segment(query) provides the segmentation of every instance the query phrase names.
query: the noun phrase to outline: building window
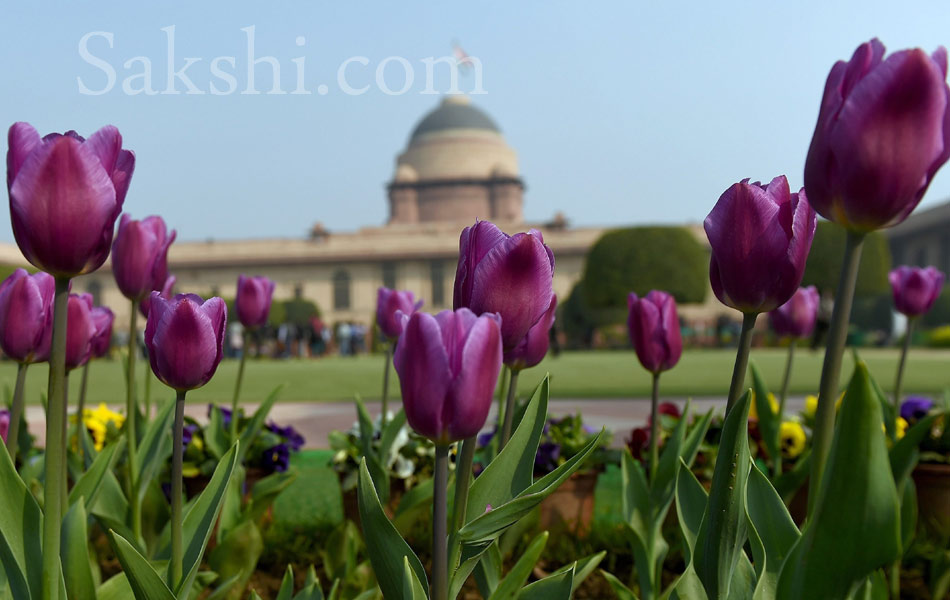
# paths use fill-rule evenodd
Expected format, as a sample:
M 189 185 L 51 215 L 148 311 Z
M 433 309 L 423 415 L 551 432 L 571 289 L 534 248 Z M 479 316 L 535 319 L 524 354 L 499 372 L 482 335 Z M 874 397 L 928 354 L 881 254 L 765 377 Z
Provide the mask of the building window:
M 382 270 L 382 285 L 387 288 L 391 289 L 395 289 L 397 285 L 396 282 L 396 264 L 391 262 L 382 263 L 381 272 Z
M 444 265 L 442 261 L 433 261 L 430 266 L 431 297 L 433 306 L 440 307 L 445 305 Z
M 87 292 L 92 296 L 94 306 L 101 306 L 101 301 L 102 285 L 100 281 L 96 280 L 89 281 L 87 288 Z
M 335 310 L 350 309 L 350 276 L 346 270 L 338 270 L 333 276 L 333 294 L 334 306 Z

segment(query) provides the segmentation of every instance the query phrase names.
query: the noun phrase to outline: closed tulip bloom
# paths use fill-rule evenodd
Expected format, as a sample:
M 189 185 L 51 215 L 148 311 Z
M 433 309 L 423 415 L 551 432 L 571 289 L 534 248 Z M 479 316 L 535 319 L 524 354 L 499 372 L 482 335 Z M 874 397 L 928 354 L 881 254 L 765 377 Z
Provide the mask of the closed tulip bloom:
M 745 180 L 732 186 L 724 192 L 703 224 L 711 247 L 710 278 L 713 291 L 721 302 L 744 313 L 760 313 L 772 310 L 788 301 L 800 284 L 817 224 L 816 214 L 807 201 L 804 189 L 792 194 L 785 176 L 778 176 L 766 186 Z
M 839 61 L 833 67 L 827 79 L 817 123 L 806 160 L 805 184 L 811 204 L 824 217 L 854 231 L 869 231 L 895 225 L 905 219 L 918 204 L 937 171 L 950 158 L 950 90 L 946 84 L 947 52 L 942 46 L 930 57 L 922 49 L 902 50 L 884 58 L 885 48 L 879 40 L 874 39 L 857 48 L 849 62 Z
M 95 358 L 100 358 L 108 354 L 111 343 L 114 318 L 114 314 L 108 307 L 94 307 L 91 311 L 92 321 L 95 329 L 95 333 L 91 341 L 92 347 L 92 356 Z
M 150 216 L 138 221 L 133 219 L 126 213 L 121 216 L 119 227 L 112 246 L 112 269 L 117 285 L 124 296 L 132 300 L 139 301 L 147 297 L 154 290 L 160 290 L 168 277 L 167 252 L 176 235 L 176 231 L 167 232 L 164 220 L 158 216 Z
M 654 374 L 671 369 L 678 363 L 682 353 L 682 339 L 675 299 L 668 293 L 654 289 L 641 299 L 634 292 L 628 295 L 628 327 L 630 338 L 639 359 L 644 368 Z
M 489 221 L 478 221 L 474 226 L 465 228 L 460 236 L 460 254 L 454 288 L 454 309 L 468 308 L 477 314 L 498 313 L 502 319 L 502 337 L 505 350 L 510 351 L 522 342 L 531 327 L 538 322 L 549 308 L 553 294 L 554 255 L 544 243 L 541 232 L 536 230 L 509 236 Z
M 48 359 L 51 340 L 55 283 L 53 277 L 43 271 L 30 276 L 24 269 L 16 269 L 0 286 L 0 348 L 7 357 L 22 363 L 42 362 Z
M 769 318 L 772 329 L 778 336 L 796 338 L 806 338 L 812 335 L 816 323 L 820 301 L 820 296 L 815 286 L 799 287 L 790 299 L 784 304 L 769 313 Z
M 249 277 L 240 274 L 238 281 L 235 304 L 235 309 L 239 320 L 245 327 L 251 329 L 264 326 L 267 322 L 275 286 L 275 282 L 263 276 Z
M 107 258 L 112 240 L 114 224 L 120 213 L 134 168 L 135 157 L 131 151 L 122 149 L 122 137 L 114 126 L 103 127 L 86 140 L 71 130 L 64 135 L 50 134 L 42 138 L 32 126 L 22 122 L 13 124 L 8 133 L 7 181 L 13 230 L 16 241 L 24 255 L 33 265 L 55 276 L 70 277 L 95 271 Z
M 557 296 L 552 296 L 550 307 L 542 316 L 540 320 L 531 327 L 523 340 L 513 350 L 504 353 L 504 363 L 517 371 L 535 366 L 540 363 L 548 352 L 550 341 L 550 331 L 556 318 Z
M 399 375 L 404 407 L 408 423 L 416 432 L 441 444 L 470 437 L 478 433 L 485 424 L 502 363 L 500 318 L 492 313 L 479 316 L 464 308 L 454 311 L 443 311 L 435 316 L 417 311 L 408 317 L 394 356 L 394 366 Z
M 215 297 L 205 300 L 194 294 L 180 294 L 171 299 L 165 299 L 157 292 L 152 292 L 148 318 L 145 333 L 145 341 L 152 370 L 159 379 L 170 387 L 179 391 L 191 390 L 202 386 L 210 380 L 222 358 L 227 308 L 222 298 Z
M 68 300 L 66 350 L 66 370 L 69 371 L 82 366 L 87 363 L 92 355 L 92 341 L 97 332 L 92 314 L 93 306 L 93 299 L 91 294 L 85 293 L 83 294 L 70 294 Z
M 942 291 L 945 278 L 945 274 L 932 266 L 924 268 L 905 266 L 900 266 L 889 273 L 895 307 L 897 311 L 909 317 L 919 316 L 929 311 L 933 306 Z
M 423 300 L 415 301 L 414 295 L 411 291 L 395 290 L 380 286 L 378 290 L 377 300 L 376 321 L 380 330 L 389 340 L 396 340 L 402 332 L 404 319 L 396 315 L 399 311 L 404 315 L 410 315 L 420 309 L 423 304 Z
M 159 290 L 161 296 L 166 299 L 171 299 L 173 296 L 173 291 L 177 278 L 173 275 L 169 275 Z M 139 310 L 142 315 L 147 318 L 151 300 L 150 295 L 146 295 L 139 303 Z

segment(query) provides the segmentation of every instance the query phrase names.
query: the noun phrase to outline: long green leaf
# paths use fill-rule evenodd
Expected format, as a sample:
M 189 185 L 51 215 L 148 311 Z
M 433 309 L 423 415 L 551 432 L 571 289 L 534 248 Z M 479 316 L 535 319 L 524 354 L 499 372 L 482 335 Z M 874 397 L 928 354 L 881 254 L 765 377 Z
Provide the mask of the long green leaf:
M 516 562 L 509 572 L 501 581 L 491 596 L 489 600 L 514 600 L 532 572 L 546 545 L 549 533 L 545 531 L 535 537 Z
M 572 594 L 574 570 L 573 566 L 569 570 L 550 575 L 540 580 L 534 582 L 523 588 L 517 596 L 517 600 L 570 600 Z
M 136 478 L 136 483 L 140 500 L 144 497 L 148 484 L 168 461 L 172 451 L 172 437 L 171 433 L 175 404 L 175 400 L 170 400 L 163 405 L 153 420 L 149 424 L 136 454 L 135 466 Z
M 239 438 L 240 444 L 237 459 L 238 464 L 243 464 L 246 454 L 253 444 L 253 442 L 260 432 L 270 411 L 275 403 L 280 393 L 285 385 L 281 384 L 275 388 L 259 406 L 240 435 Z M 237 415 L 232 415 L 232 418 L 237 418 Z
M 232 585 L 240 583 L 241 589 L 254 572 L 263 550 L 263 539 L 257 524 L 253 521 L 248 520 L 241 523 L 229 531 L 211 552 L 208 558 L 208 564 L 218 575 L 222 580 L 233 579 Z
M 868 371 L 865 363 L 857 363 L 838 416 L 838 422 L 814 511 L 799 540 L 783 567 L 779 580 L 778 599 L 785 600 L 805 598 L 845 599 L 852 589 L 877 569 L 889 564 L 901 554 L 898 498 L 882 428 L 881 404 L 872 390 Z
M 767 451 L 772 461 L 781 462 L 780 428 L 783 417 L 773 410 L 768 398 L 769 392 L 763 376 L 754 361 L 750 361 L 749 368 L 753 382 L 754 399 L 758 420 L 758 426 Z
M 646 599 L 652 600 L 658 596 L 659 570 L 668 548 L 661 534 L 662 519 L 658 523 L 654 516 L 654 508 L 652 504 L 651 490 L 640 462 L 634 460 L 628 450 L 624 449 L 622 456 L 622 512 L 625 525 L 632 538 L 631 542 L 637 576 L 639 581 L 642 596 Z M 666 458 L 673 457 L 679 462 L 679 446 L 682 441 L 684 421 L 681 420 L 671 439 L 675 448 L 665 455 Z
M 700 482 L 685 464 L 681 462 L 681 467 L 678 474 L 676 489 L 676 501 L 678 521 L 684 541 L 684 561 L 689 564 L 702 523 L 708 498 L 707 493 Z
M 366 458 L 368 469 L 381 503 L 386 504 L 389 500 L 390 486 L 388 470 L 384 464 L 382 458 L 373 447 L 372 442 L 375 436 L 375 429 L 371 418 L 361 398 L 358 395 L 355 399 L 360 435 L 361 455 Z
M 374 573 L 385 598 L 396 600 L 403 597 L 404 560 L 408 559 L 409 563 L 423 587 L 428 593 L 428 586 L 423 566 L 406 542 L 401 537 L 384 512 L 364 459 L 360 465 L 358 495 L 360 516 L 366 541 L 366 545 Z
M 405 424 L 407 418 L 404 410 L 400 409 L 393 419 L 389 420 L 381 433 L 379 448 L 380 459 L 384 465 L 388 465 L 394 458 L 392 454 L 392 447 L 399 433 Z
M 404 574 L 403 598 L 407 600 L 427 600 L 427 594 L 413 569 L 410 565 L 408 557 L 404 557 L 404 566 L 403 570 Z
M 66 514 L 61 532 L 61 559 L 67 594 L 67 598 L 95 598 L 96 594 L 87 541 L 87 519 L 84 498 L 80 497 L 69 508 Z
M 82 474 L 69 493 L 68 499 L 69 505 L 77 502 L 80 497 L 85 498 L 84 504 L 90 506 L 94 505 L 106 471 L 111 469 L 116 452 L 119 443 L 112 443 L 98 454 L 89 469 Z
M 113 531 L 111 535 L 112 543 L 119 561 L 123 568 L 136 600 L 176 600 L 175 596 L 149 562 L 139 554 L 133 545 L 120 535 Z
M 288 564 L 277 595 L 275 600 L 291 600 L 293 592 L 294 578 L 292 565 Z
M 0 448 L 0 522 L 0 561 L 7 576 L 8 583 L 16 598 L 40 598 L 43 575 L 42 568 L 41 535 L 43 528 L 43 516 L 34 498 L 16 471 L 8 453 Z
M 616 577 L 610 573 L 601 569 L 601 573 L 607 581 L 619 600 L 639 600 L 635 593 Z
M 784 503 L 767 478 L 759 469 L 753 466 L 750 471 L 747 493 L 748 497 L 747 512 L 750 523 L 749 534 L 756 570 L 757 581 L 754 598 L 758 600 L 771 600 L 775 597 L 779 574 L 783 563 L 800 536 L 800 532 L 794 523 Z
M 216 458 L 220 458 L 226 453 L 230 445 L 231 439 L 230 433 L 224 424 L 224 417 L 221 407 L 213 404 L 210 408 L 209 422 L 207 426 L 204 430 L 204 440 L 207 451 Z M 235 414 L 231 418 L 238 418 Z

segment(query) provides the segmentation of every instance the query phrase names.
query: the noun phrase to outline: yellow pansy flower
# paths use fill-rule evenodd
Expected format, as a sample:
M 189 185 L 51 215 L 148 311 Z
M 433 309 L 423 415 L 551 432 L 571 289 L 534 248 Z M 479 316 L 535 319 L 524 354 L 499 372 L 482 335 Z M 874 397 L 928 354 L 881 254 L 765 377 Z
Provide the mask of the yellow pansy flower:
M 773 414 L 777 414 L 779 409 L 779 404 L 774 394 L 772 393 L 768 393 L 767 398 Z M 750 404 L 749 419 L 758 419 L 758 415 L 754 395 L 752 401 Z
M 806 395 L 805 400 L 804 408 L 803 412 L 805 416 L 810 417 L 814 417 L 817 410 L 818 399 L 817 395 Z
M 94 409 L 84 409 L 83 414 L 83 423 L 87 429 L 91 431 L 95 449 L 100 451 L 103 447 L 105 442 L 108 429 L 108 425 L 111 421 L 117 429 L 121 427 L 125 419 L 124 415 L 110 410 L 104 403 L 100 403 L 98 407 Z
M 804 430 L 799 423 L 792 421 L 785 421 L 781 423 L 779 434 L 781 451 L 784 458 L 793 459 L 801 455 L 805 448 L 806 442 L 806 435 Z

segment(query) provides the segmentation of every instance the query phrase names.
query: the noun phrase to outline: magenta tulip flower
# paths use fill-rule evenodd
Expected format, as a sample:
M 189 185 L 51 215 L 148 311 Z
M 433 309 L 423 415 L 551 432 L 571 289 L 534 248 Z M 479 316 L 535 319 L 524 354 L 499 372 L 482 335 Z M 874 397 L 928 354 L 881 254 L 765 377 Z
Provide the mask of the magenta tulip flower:
M 769 318 L 772 329 L 778 336 L 802 339 L 812 335 L 816 323 L 820 301 L 820 296 L 815 286 L 799 287 L 790 299 L 785 304 L 769 312 Z
M 71 130 L 64 135 L 50 134 L 42 138 L 32 126 L 22 122 L 13 124 L 8 133 L 7 181 L 13 230 L 16 241 L 27 260 L 40 269 L 59 277 L 71 277 L 96 270 L 108 257 L 115 221 L 120 213 L 134 168 L 135 157 L 131 151 L 122 149 L 122 139 L 117 129 L 111 126 L 103 127 L 86 140 Z
M 937 171 L 950 157 L 950 90 L 946 84 L 947 52 L 942 46 L 930 57 L 921 49 L 899 51 L 884 58 L 885 48 L 879 40 L 874 39 L 857 48 L 849 62 L 837 61 L 827 79 L 817 123 L 806 160 L 805 184 L 811 204 L 824 217 L 854 231 L 869 231 L 895 225 L 904 220 L 918 204 Z
M 905 266 L 900 266 L 889 273 L 889 278 L 892 288 L 894 303 L 897 311 L 909 317 L 919 316 L 929 311 L 933 306 L 942 291 L 945 278 L 945 274 L 932 266 L 924 268 Z
M 23 269 L 16 269 L 0 286 L 0 348 L 6 356 L 21 363 L 43 362 L 48 359 L 51 341 L 55 284 L 54 278 L 45 272 L 30 275 Z
M 523 340 L 513 350 L 504 353 L 504 363 L 513 369 L 518 371 L 535 366 L 540 363 L 548 352 L 550 341 L 550 330 L 554 323 L 556 315 L 557 300 L 556 296 L 552 296 L 550 307 L 543 315 L 541 319 L 531 327 Z
M 98 331 L 92 317 L 93 299 L 91 294 L 85 293 L 83 294 L 69 294 L 68 302 L 66 348 L 66 372 L 85 365 L 92 355 L 92 341 Z
M 641 299 L 634 292 L 628 295 L 628 327 L 630 338 L 639 359 L 645 369 L 655 374 L 671 369 L 678 363 L 682 353 L 682 338 L 675 300 L 673 296 L 663 291 L 653 290 Z
M 173 275 L 169 275 L 159 291 L 161 296 L 167 300 L 171 299 L 174 296 L 173 291 L 177 278 Z M 147 318 L 151 300 L 150 295 L 146 295 L 139 303 L 139 310 L 142 315 Z
M 817 224 L 816 214 L 807 201 L 804 189 L 792 194 L 785 176 L 778 176 L 766 186 L 744 180 L 726 189 L 703 224 L 711 247 L 710 278 L 713 291 L 722 303 L 747 314 L 767 312 L 787 302 L 800 284 Z
M 119 227 L 112 246 L 112 269 L 117 285 L 124 296 L 134 301 L 140 301 L 150 295 L 152 290 L 160 290 L 168 278 L 167 255 L 169 247 L 176 237 L 176 231 L 167 232 L 164 220 L 158 216 L 150 216 L 138 221 L 132 220 L 130 214 L 126 213 L 121 216 Z
M 180 294 L 171 299 L 165 299 L 157 292 L 152 292 L 148 318 L 145 333 L 145 341 L 152 370 L 160 380 L 177 391 L 188 391 L 202 386 L 210 380 L 222 358 L 227 309 L 225 302 L 216 296 L 204 301 L 195 294 Z
M 410 291 L 394 290 L 381 286 L 378 290 L 377 301 L 376 322 L 383 335 L 391 340 L 395 340 L 401 335 L 403 328 L 403 319 L 397 315 L 397 311 L 407 316 L 419 310 L 423 304 L 423 300 L 415 301 L 414 294 Z
M 477 314 L 491 312 L 498 313 L 502 319 L 502 337 L 505 350 L 510 351 L 522 342 L 531 327 L 536 324 L 549 309 L 553 295 L 554 256 L 549 247 L 544 244 L 541 232 L 533 229 L 526 233 L 518 233 L 510 237 L 489 221 L 477 221 L 474 226 L 465 228 L 460 236 L 460 254 L 454 287 L 454 309 L 468 308 Z
M 108 307 L 94 307 L 91 311 L 91 317 L 95 329 L 95 333 L 91 341 L 92 349 L 92 357 L 99 358 L 106 356 L 109 352 L 111 343 L 114 319 L 114 313 Z
M 434 316 L 427 313 L 417 312 L 408 317 L 394 356 L 395 369 L 399 375 L 403 401 L 408 423 L 414 430 L 441 445 L 473 436 L 483 427 L 489 411 L 502 362 L 502 350 L 500 318 L 493 314 L 476 315 L 470 310 L 463 308 L 455 311 L 443 311 Z
M 275 286 L 275 282 L 263 276 L 249 277 L 240 274 L 238 281 L 235 304 L 235 309 L 239 320 L 247 329 L 252 329 L 266 325 L 272 301 Z

